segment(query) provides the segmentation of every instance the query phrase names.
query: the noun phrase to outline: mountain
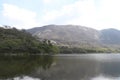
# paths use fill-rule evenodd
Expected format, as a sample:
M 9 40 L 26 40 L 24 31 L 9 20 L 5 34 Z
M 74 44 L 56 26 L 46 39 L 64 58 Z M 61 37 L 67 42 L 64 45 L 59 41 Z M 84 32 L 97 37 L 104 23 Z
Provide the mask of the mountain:
M 34 37 L 35 36 L 39 37 L 39 39 L 47 39 L 52 40 L 60 44 L 68 44 L 77 45 L 81 45 L 85 44 L 93 46 L 96 45 L 94 46 L 103 45 L 114 45 L 112 44 L 116 45 L 120 44 L 120 31 L 115 29 L 109 29 L 99 30 L 95 30 L 95 29 L 82 26 L 76 25 L 45 25 L 47 26 L 33 28 L 31 29 L 26 30 L 31 33 Z
M 120 31 L 116 29 L 112 29 L 111 27 L 111 29 L 107 29 L 101 30 L 101 42 L 102 42 L 106 44 L 120 44 Z

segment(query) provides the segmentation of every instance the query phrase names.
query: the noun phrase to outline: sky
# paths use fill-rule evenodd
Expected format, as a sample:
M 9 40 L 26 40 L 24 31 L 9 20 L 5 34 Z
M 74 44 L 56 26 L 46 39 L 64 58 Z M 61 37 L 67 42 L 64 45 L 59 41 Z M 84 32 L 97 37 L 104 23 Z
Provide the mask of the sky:
M 35 27 L 40 27 L 46 25 L 52 24 L 61 25 L 79 25 L 93 28 L 99 30 L 109 28 L 115 28 L 120 30 L 120 0 L 0 0 L 0 25 L 7 25 L 15 27 L 19 29 L 27 29 Z

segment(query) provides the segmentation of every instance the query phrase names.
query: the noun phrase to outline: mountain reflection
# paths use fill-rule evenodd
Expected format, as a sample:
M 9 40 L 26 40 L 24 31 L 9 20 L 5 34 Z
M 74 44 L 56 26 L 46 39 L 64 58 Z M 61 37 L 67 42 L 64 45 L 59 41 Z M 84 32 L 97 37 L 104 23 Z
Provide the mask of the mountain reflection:
M 30 75 L 39 68 L 47 70 L 49 67 L 50 69 L 51 64 L 53 63 L 54 59 L 53 57 L 48 55 L 41 56 L 37 56 L 33 55 L 35 56 L 31 55 L 33 56 L 0 56 L 0 80 L 3 79 L 5 79 L 10 78 L 8 79 L 19 76 Z
M 29 56 L 0 56 L 0 80 L 6 79 L 9 80 L 119 80 L 120 78 L 120 58 L 118 58 L 118 56 L 120 57 L 120 55 L 115 56 L 111 54 L 111 55 L 107 56 L 109 55 L 102 56 L 106 58 L 102 59 L 104 58 L 100 58 L 100 54 L 98 58 L 96 54 L 96 58 L 90 57 L 92 56 L 85 54 L 87 55 L 73 56 L 50 56 L 46 55 L 42 56 L 33 56 L 35 55 Z M 92 55 L 94 55 L 93 53 Z
M 36 74 L 35 75 L 35 76 L 40 78 L 42 80 L 115 80 L 113 79 L 117 80 L 120 76 L 120 60 L 108 59 L 107 58 L 102 60 L 95 58 L 94 58 L 87 56 L 83 57 L 85 56 L 74 57 L 76 56 L 69 57 L 71 56 L 64 56 L 60 57 L 57 57 L 57 61 L 56 65 L 53 66 L 48 70 L 47 71 L 41 70 L 38 69 L 38 73 Z M 99 77 L 99 75 L 103 75 L 103 77 Z M 113 56 L 112 54 L 111 57 Z

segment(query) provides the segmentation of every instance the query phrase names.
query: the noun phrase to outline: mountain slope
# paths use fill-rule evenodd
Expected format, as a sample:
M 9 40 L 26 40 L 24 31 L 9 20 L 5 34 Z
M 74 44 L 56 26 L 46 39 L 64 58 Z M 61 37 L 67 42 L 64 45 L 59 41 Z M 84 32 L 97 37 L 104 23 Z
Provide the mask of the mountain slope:
M 117 45 L 119 45 L 120 43 L 120 31 L 115 29 L 107 29 L 101 30 L 101 31 L 86 27 L 82 26 L 74 25 L 46 25 L 46 26 L 34 28 L 27 30 L 29 32 L 34 36 L 36 36 L 40 38 L 41 39 L 47 39 L 56 41 L 58 43 L 67 43 L 75 45 L 76 44 L 82 44 L 93 45 L 91 46 L 96 45 L 94 46 L 101 45 L 107 45 L 105 44 L 114 45 L 112 44 Z
M 53 40 L 59 42 L 72 42 L 76 43 L 74 42 L 81 43 L 90 43 L 90 42 L 94 43 L 98 43 L 99 41 L 99 31 L 96 30 L 91 28 L 81 26 L 71 25 L 48 25 L 46 26 L 45 26 L 37 28 L 29 29 L 28 32 L 29 32 L 35 36 L 39 36 L 37 37 L 44 39 L 48 39 Z
M 112 29 L 107 29 L 101 30 L 101 41 L 106 44 L 120 44 L 120 31 L 115 29 L 110 28 Z

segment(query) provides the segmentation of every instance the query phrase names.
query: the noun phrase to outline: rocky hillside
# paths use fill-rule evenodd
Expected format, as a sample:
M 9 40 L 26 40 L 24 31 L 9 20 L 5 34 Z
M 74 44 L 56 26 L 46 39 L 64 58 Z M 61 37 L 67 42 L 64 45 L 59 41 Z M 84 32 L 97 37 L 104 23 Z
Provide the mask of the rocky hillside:
M 45 25 L 47 26 L 33 28 L 26 31 L 30 32 L 33 36 L 36 36 L 40 38 L 38 39 L 47 39 L 52 40 L 58 43 L 63 43 L 74 44 L 72 45 L 77 44 L 82 44 L 97 45 L 109 44 L 113 44 L 117 45 L 120 44 L 120 31 L 115 29 L 107 29 L 99 31 L 94 29 L 82 26 L 74 25 Z

